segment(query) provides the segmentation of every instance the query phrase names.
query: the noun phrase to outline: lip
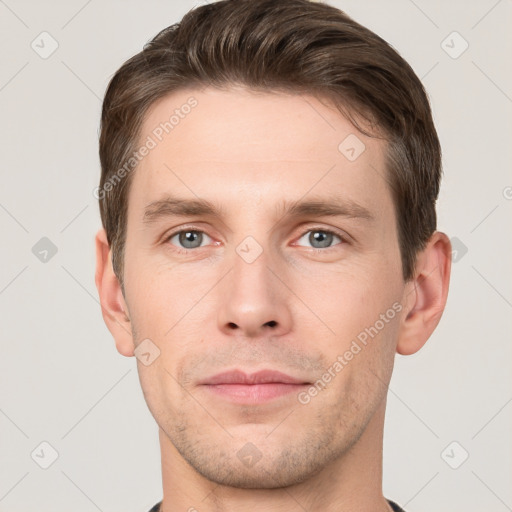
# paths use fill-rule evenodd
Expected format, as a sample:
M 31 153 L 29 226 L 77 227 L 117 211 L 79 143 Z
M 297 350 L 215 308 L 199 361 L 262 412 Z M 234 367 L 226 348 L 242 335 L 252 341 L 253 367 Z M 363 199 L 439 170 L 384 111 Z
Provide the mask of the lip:
M 234 403 L 243 404 L 256 404 L 266 402 L 291 393 L 297 393 L 303 388 L 310 385 L 310 383 L 275 370 L 267 370 L 256 371 L 256 373 L 248 374 L 240 370 L 235 370 L 223 372 L 203 380 L 200 384 L 214 395 Z
M 205 379 L 199 383 L 202 384 L 211 385 L 226 384 L 235 384 L 250 385 L 274 383 L 291 384 L 310 384 L 310 383 L 275 370 L 265 369 L 252 374 L 248 374 L 240 370 L 234 370 L 226 371 Z

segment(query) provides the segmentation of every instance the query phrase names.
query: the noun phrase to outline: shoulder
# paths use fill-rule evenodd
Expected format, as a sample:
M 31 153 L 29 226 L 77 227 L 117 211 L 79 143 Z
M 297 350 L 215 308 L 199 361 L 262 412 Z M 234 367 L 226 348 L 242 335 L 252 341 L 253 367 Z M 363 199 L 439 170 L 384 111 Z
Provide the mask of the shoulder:
M 394 512 L 405 512 L 399 505 L 390 500 L 387 500 Z M 159 502 L 151 508 L 149 512 L 159 512 L 161 502 Z
M 387 501 L 392 508 L 394 512 L 407 512 L 404 510 L 397 504 L 391 500 L 388 499 Z M 149 511 L 152 512 L 158 512 L 158 510 L 154 511 Z

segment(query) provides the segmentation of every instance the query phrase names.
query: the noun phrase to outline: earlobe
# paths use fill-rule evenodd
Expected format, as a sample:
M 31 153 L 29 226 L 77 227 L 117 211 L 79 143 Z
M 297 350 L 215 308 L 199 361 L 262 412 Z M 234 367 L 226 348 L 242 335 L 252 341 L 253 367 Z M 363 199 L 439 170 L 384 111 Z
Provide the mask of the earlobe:
M 402 303 L 405 304 L 405 312 L 401 324 L 396 351 L 402 355 L 409 355 L 417 352 L 426 342 L 438 324 L 445 308 L 449 286 L 451 267 L 451 244 L 447 236 L 440 232 L 435 232 L 431 237 L 424 250 L 418 254 L 415 275 L 413 279 L 407 283 Z
M 113 270 L 111 258 L 111 253 L 104 228 L 100 229 L 95 237 L 96 251 L 96 266 L 95 281 L 99 296 L 103 318 L 115 341 L 117 350 L 123 355 L 129 357 L 134 356 L 134 346 L 131 323 L 129 318 L 127 305 L 124 299 L 119 281 Z

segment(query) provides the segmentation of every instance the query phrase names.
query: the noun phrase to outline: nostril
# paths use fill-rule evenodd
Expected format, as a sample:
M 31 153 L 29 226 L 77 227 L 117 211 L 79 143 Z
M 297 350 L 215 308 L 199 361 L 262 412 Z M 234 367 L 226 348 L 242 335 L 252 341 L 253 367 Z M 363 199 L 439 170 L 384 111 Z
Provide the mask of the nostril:
M 228 325 L 229 328 L 232 329 L 236 329 L 238 327 L 235 323 L 231 322 L 229 322 Z
M 277 323 L 276 321 L 268 321 L 270 322 L 266 322 L 265 325 L 268 325 L 270 327 L 274 327 L 278 324 Z

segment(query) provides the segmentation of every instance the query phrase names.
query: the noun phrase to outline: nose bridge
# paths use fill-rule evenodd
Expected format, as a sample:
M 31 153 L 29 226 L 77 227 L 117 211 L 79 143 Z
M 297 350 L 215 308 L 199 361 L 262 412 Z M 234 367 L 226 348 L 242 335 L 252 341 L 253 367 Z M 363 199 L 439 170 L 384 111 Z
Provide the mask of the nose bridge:
M 261 294 L 260 300 L 272 298 L 272 287 L 269 282 L 269 278 L 271 274 L 268 268 L 269 264 L 270 256 L 268 249 L 263 250 L 262 246 L 255 246 L 255 243 L 250 240 L 244 240 L 236 249 L 236 253 L 233 258 L 232 283 L 232 291 L 245 301 L 255 303 L 257 296 Z
M 220 298 L 219 327 L 223 332 L 231 334 L 237 333 L 252 337 L 264 334 L 274 334 L 283 333 L 290 329 L 291 320 L 286 297 L 282 285 L 269 268 L 274 266 L 275 262 L 267 243 L 260 243 L 252 237 L 247 237 L 236 247 L 231 259 L 231 270 L 224 280 Z

